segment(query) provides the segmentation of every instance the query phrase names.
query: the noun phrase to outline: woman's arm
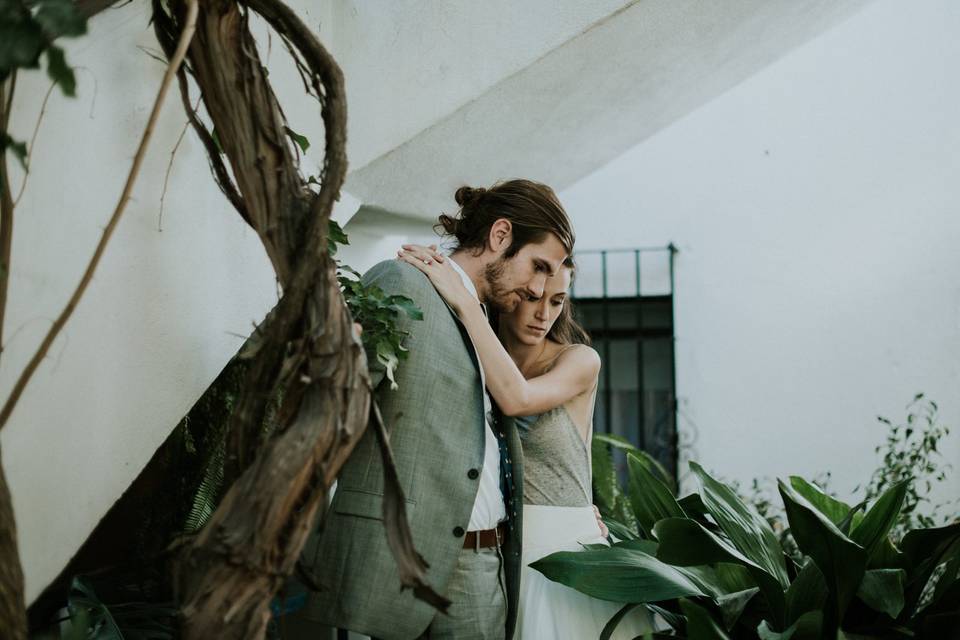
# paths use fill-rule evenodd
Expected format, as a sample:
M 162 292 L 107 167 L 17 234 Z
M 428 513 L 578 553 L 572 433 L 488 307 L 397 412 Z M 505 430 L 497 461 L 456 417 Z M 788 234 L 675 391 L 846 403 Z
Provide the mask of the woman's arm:
M 440 256 L 422 250 L 420 255 L 413 249 L 400 252 L 400 258 L 424 272 L 447 302 L 457 313 L 474 343 L 484 370 L 487 388 L 504 413 L 511 416 L 536 414 L 552 409 L 593 388 L 600 368 L 600 358 L 594 350 L 584 345 L 564 352 L 549 372 L 527 380 L 523 375 L 494 332 L 480 306 L 463 285 L 459 274 Z
M 511 416 L 536 414 L 552 409 L 593 388 L 601 366 L 599 355 L 590 347 L 583 345 L 567 350 L 560 355 L 555 365 L 545 374 L 528 379 L 524 377 L 497 337 L 480 308 L 476 305 L 458 313 L 474 343 L 484 370 L 487 388 L 505 414 Z

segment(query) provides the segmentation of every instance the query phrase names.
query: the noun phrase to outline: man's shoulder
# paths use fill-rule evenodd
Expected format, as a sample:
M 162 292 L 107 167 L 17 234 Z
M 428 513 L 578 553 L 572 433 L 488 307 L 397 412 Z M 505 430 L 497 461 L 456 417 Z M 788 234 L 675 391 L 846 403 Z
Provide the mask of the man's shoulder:
M 436 291 L 426 275 L 410 264 L 396 259 L 380 261 L 365 272 L 362 277 L 364 284 L 377 286 L 389 293 L 402 293 L 421 300 L 431 292 L 436 295 Z

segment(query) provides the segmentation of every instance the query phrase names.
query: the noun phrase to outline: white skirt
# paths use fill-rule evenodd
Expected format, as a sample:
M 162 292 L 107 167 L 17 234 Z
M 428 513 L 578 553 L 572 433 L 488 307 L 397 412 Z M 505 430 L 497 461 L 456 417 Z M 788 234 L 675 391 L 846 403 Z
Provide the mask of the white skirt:
M 583 550 L 582 544 L 608 543 L 602 536 L 592 507 L 564 507 L 523 505 L 523 557 L 516 638 L 520 640 L 586 640 L 598 638 L 606 624 L 624 605 L 590 597 L 564 585 L 550 580 L 527 565 L 555 552 Z M 642 607 L 636 607 L 621 621 L 612 637 L 615 640 L 631 640 L 653 628 L 648 612 Z

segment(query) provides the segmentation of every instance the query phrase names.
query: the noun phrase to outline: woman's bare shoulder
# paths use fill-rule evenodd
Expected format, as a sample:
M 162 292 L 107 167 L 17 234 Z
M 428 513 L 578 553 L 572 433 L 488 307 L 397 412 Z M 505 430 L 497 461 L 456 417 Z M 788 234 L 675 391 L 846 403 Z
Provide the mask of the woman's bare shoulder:
M 562 367 L 563 369 L 574 368 L 586 375 L 595 375 L 599 372 L 601 365 L 601 361 L 599 353 L 589 345 L 581 344 L 574 345 L 561 345 L 557 347 L 554 369 Z

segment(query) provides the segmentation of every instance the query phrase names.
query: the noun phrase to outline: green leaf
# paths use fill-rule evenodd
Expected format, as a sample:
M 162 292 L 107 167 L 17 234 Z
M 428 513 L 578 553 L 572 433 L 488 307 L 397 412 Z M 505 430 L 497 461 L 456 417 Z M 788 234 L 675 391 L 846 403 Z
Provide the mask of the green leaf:
M 58 85 L 66 96 L 73 97 L 76 95 L 76 80 L 73 70 L 67 65 L 63 50 L 56 46 L 50 45 L 46 52 L 48 65 L 47 69 L 49 77 Z
M 947 560 L 944 572 L 942 573 L 935 586 L 934 592 L 930 600 L 929 606 L 933 606 L 945 599 L 948 592 L 960 589 L 960 549 L 960 540 L 959 538 L 945 554 Z
M 896 619 L 904 606 L 904 589 L 906 578 L 906 572 L 902 569 L 879 569 L 865 572 L 856 594 L 862 601 L 873 609 L 887 614 L 891 619 Z
M 743 590 L 719 596 L 716 600 L 717 604 L 720 609 L 723 620 L 724 628 L 731 630 L 748 604 L 759 591 L 758 586 Z
M 40 0 L 37 4 L 37 8 L 34 19 L 51 39 L 62 36 L 78 36 L 86 33 L 86 19 L 72 0 Z
M 659 542 L 657 558 L 667 563 L 681 567 L 687 567 L 717 563 L 734 563 L 746 567 L 761 592 L 771 611 L 778 621 L 782 621 L 785 614 L 785 604 L 784 593 L 779 582 L 764 569 L 747 557 L 726 541 L 721 539 L 694 520 L 683 518 L 663 519 L 654 526 L 654 532 Z
M 423 314 L 419 307 L 415 304 L 413 300 L 404 296 L 394 295 L 386 299 L 385 303 L 396 311 L 404 313 L 414 320 L 423 320 Z
M 728 636 L 712 617 L 707 610 L 687 599 L 681 597 L 679 604 L 681 610 L 687 618 L 687 637 L 699 640 L 731 640 Z
M 684 596 L 701 596 L 705 595 L 690 579 L 675 568 L 642 551 L 618 545 L 604 550 L 571 552 L 558 552 L 537 561 L 529 565 L 551 580 L 566 585 L 592 597 L 615 602 L 630 603 L 658 602 Z
M 809 611 L 801 616 L 795 623 L 782 632 L 773 631 L 766 620 L 761 622 L 757 629 L 758 640 L 815 640 L 820 638 L 823 621 L 823 614 L 819 611 Z
M 624 530 L 618 532 L 611 529 L 612 533 L 623 540 L 626 536 L 634 538 L 639 535 L 634 517 L 626 496 L 621 488 L 609 445 L 595 433 L 591 441 L 592 482 L 594 501 L 603 517 L 612 519 L 623 526 Z
M 800 571 L 786 592 L 787 611 L 786 616 L 786 624 L 793 624 L 804 614 L 811 611 L 818 611 L 824 608 L 829 594 L 825 580 L 816 563 L 809 559 L 806 564 Z
M 783 499 L 791 531 L 801 551 L 810 556 L 816 563 L 826 582 L 833 599 L 837 621 L 841 619 L 864 574 L 867 557 L 863 548 L 848 538 L 825 516 L 805 499 L 782 481 L 778 481 L 779 490 Z
M 5 16 L 8 20 L 0 20 L 0 80 L 5 79 L 14 68 L 37 68 L 40 54 L 47 41 L 39 25 L 26 14 L 18 20 L 13 16 Z
M 852 528 L 849 538 L 866 550 L 868 558 L 874 554 L 888 536 L 889 532 L 896 522 L 902 507 L 908 487 L 908 482 L 904 481 L 895 485 L 886 491 L 866 513 L 860 523 Z
M 349 245 L 348 237 L 338 222 L 332 219 L 328 220 L 328 229 L 329 237 L 338 244 L 345 245 Z
M 225 153 L 219 138 L 218 130 L 214 127 L 211 132 L 211 137 L 214 144 L 219 153 L 222 155 Z
M 309 140 L 304 136 L 294 131 L 289 127 L 285 127 L 286 134 L 301 148 L 301 152 L 305 153 L 310 146 Z
M 328 223 L 328 239 L 327 237 L 328 253 L 331 256 L 336 256 L 338 245 L 345 245 L 349 244 L 347 235 L 335 220 L 329 218 Z M 357 273 L 348 267 L 337 265 L 341 270 L 345 268 L 359 277 Z
M 692 517 L 692 516 L 697 515 L 705 517 L 709 513 L 701 497 L 698 493 L 693 493 L 678 499 L 678 502 L 685 513 Z
M 636 447 L 628 440 L 620 436 L 612 434 L 594 434 L 593 440 L 623 451 L 628 454 L 632 453 L 638 457 L 642 463 L 648 467 L 664 484 L 671 488 L 671 491 L 676 492 L 675 481 L 662 465 L 661 463 L 644 451 Z
M 600 433 L 594 433 L 594 440 L 628 452 L 636 452 L 641 451 L 630 442 L 630 441 L 623 437 L 612 434 Z
M 641 606 L 640 603 L 628 603 L 621 608 L 605 625 L 601 633 L 599 640 L 610 640 L 616 628 L 626 615 L 636 607 Z
M 794 490 L 805 498 L 834 524 L 838 526 L 851 511 L 851 507 L 843 502 L 828 495 L 815 485 L 798 476 L 789 476 L 790 483 Z
M 627 454 L 630 487 L 629 498 L 635 516 L 640 527 L 647 537 L 653 537 L 653 528 L 656 522 L 665 518 L 682 518 L 686 515 L 681 508 L 670 490 L 652 471 L 643 458 L 632 452 Z
M 27 170 L 27 148 L 25 143 L 21 141 L 17 141 L 12 138 L 5 132 L 0 132 L 0 153 L 5 153 L 8 149 L 13 152 L 24 170 Z
M 398 386 L 395 379 L 395 371 L 399 363 L 399 359 L 395 348 L 387 339 L 382 339 L 377 343 L 376 352 L 377 360 L 385 367 L 385 374 L 389 381 L 392 390 L 396 390 Z
M 905 598 L 905 610 L 912 613 L 917 606 L 928 582 L 936 567 L 945 561 L 949 561 L 948 553 L 960 536 L 960 521 L 943 527 L 911 530 L 906 534 L 901 542 L 902 556 L 902 566 L 908 574 Z
M 622 541 L 634 540 L 638 538 L 636 531 L 613 519 L 604 517 L 602 520 L 607 527 L 611 535 Z
M 776 580 L 784 590 L 788 587 L 789 583 L 783 551 L 778 538 L 767 521 L 752 507 L 744 504 L 732 489 L 714 479 L 697 463 L 691 461 L 690 466 L 699 479 L 701 486 L 701 497 L 710 514 L 737 549 Z

